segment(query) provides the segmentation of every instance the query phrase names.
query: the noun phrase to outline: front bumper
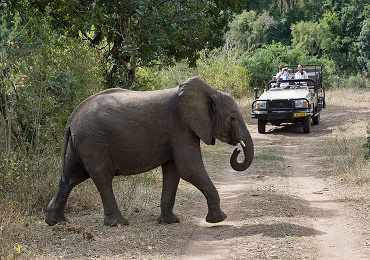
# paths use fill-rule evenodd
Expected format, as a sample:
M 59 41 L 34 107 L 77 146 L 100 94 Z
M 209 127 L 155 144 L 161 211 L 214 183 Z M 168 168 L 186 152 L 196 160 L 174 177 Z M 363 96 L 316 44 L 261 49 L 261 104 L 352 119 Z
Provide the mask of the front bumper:
M 310 116 L 313 114 L 309 111 L 307 110 L 301 111 L 303 110 L 287 111 L 253 111 L 252 109 L 251 117 L 257 119 L 263 119 L 269 121 L 285 120 L 288 121 L 295 121 L 303 117 Z
M 312 111 L 309 109 L 310 105 L 308 102 L 308 108 L 298 108 L 294 107 L 294 100 L 274 102 L 272 101 L 267 101 L 266 108 L 262 109 L 260 108 L 258 109 L 254 108 L 254 104 L 256 101 L 252 103 L 252 108 L 251 117 L 257 119 L 263 119 L 269 121 L 277 121 L 294 122 L 304 117 L 308 116 L 312 116 Z M 281 103 L 281 106 L 277 105 Z M 283 107 L 287 105 L 289 107 Z

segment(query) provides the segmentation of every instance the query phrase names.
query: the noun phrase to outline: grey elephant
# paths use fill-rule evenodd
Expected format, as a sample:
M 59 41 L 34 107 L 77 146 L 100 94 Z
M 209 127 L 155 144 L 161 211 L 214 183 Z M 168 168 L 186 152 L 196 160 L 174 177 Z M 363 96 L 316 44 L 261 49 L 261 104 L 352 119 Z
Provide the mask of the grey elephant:
M 180 178 L 191 183 L 202 192 L 207 201 L 208 207 L 207 222 L 214 223 L 226 220 L 226 214 L 220 210 L 220 198 L 218 192 L 207 173 L 203 164 L 200 145 L 200 139 L 209 145 L 214 144 L 215 138 L 234 146 L 240 144 L 244 153 L 243 161 L 237 161 L 240 150 L 236 148 L 230 158 L 231 167 L 237 171 L 244 171 L 251 165 L 254 155 L 253 143 L 238 106 L 231 95 L 216 90 L 197 77 L 193 77 L 176 88 L 154 91 L 132 91 L 121 89 L 109 89 L 96 94 L 83 101 L 71 114 L 66 127 L 63 151 L 62 173 L 58 188 L 47 209 L 45 222 L 51 226 L 65 220 L 64 209 L 71 190 L 79 183 L 91 178 L 99 191 L 104 209 L 104 225 L 111 226 L 128 224 L 118 207 L 112 188 L 112 179 L 118 175 L 135 175 L 162 166 L 163 183 L 160 207 L 161 213 L 158 219 L 158 223 L 176 223 L 180 220 L 173 212 L 176 194 Z

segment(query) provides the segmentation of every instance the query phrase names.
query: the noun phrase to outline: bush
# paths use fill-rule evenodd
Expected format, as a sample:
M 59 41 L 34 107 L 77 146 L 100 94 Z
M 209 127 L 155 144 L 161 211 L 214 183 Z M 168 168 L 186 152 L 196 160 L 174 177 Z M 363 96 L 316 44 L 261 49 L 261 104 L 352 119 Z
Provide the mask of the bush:
M 228 93 L 236 97 L 241 97 L 253 91 L 249 83 L 248 76 L 248 72 L 246 68 L 238 64 L 237 56 L 233 55 L 233 53 L 224 49 L 217 49 L 211 53 L 210 57 L 206 57 L 203 53 L 197 63 L 197 68 L 199 77 L 209 84 L 217 89 Z
M 135 81 L 133 85 L 132 90 L 154 90 L 171 88 L 175 87 L 184 82 L 189 78 L 196 75 L 196 70 L 191 68 L 184 62 L 179 62 L 174 65 L 170 66 L 156 67 L 140 67 L 137 71 L 137 75 Z
M 60 152 L 64 127 L 70 113 L 79 102 L 91 94 L 101 89 L 103 71 L 100 65 L 100 58 L 94 50 L 78 41 L 70 40 L 60 35 L 54 35 L 48 28 L 47 24 L 36 19 L 30 19 L 28 26 L 21 28 L 16 24 L 0 24 L 1 29 L 6 26 L 8 34 L 2 34 L 0 41 L 0 133 L 1 137 L 0 144 L 0 208 L 5 210 L 0 213 L 0 258 L 14 257 L 13 245 L 21 239 L 25 239 L 26 235 L 21 227 L 30 222 L 35 214 L 42 212 L 52 197 L 57 184 L 57 179 L 60 175 Z
M 360 74 L 358 74 L 354 76 L 350 76 L 348 79 L 348 87 L 355 88 L 368 88 L 370 87 L 370 83 L 369 79 L 368 79 Z
M 270 45 L 266 45 L 259 49 L 254 53 L 246 53 L 241 58 L 240 62 L 242 66 L 246 67 L 246 68 L 250 74 L 248 80 L 249 78 L 249 85 L 254 88 L 255 87 L 264 87 L 271 80 L 272 76 L 276 74 L 278 70 L 279 65 L 283 63 L 287 65 L 292 64 L 320 64 L 320 61 L 315 58 L 309 56 L 305 51 L 298 49 L 291 48 L 280 43 L 274 43 Z
M 245 67 L 238 64 L 237 56 L 231 52 L 224 49 L 218 49 L 211 52 L 209 56 L 204 53 L 202 53 L 200 58 L 197 61 L 197 68 L 189 68 L 185 61 L 176 63 L 176 65 L 164 67 L 138 68 L 136 81 L 132 89 L 135 90 L 150 90 L 171 88 L 175 87 L 184 82 L 189 78 L 194 76 L 198 76 L 210 85 L 217 89 L 231 94 L 236 97 L 240 97 L 253 91 L 248 83 L 248 72 Z

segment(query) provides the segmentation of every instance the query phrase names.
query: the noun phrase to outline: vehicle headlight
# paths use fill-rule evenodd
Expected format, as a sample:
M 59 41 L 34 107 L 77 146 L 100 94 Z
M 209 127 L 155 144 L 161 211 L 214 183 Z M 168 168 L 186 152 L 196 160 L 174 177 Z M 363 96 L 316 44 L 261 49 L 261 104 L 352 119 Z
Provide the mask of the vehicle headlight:
M 268 102 L 264 101 L 256 101 L 254 104 L 254 108 L 257 109 L 266 109 L 266 103 Z
M 308 108 L 308 101 L 306 100 L 295 100 L 295 107 L 298 108 Z

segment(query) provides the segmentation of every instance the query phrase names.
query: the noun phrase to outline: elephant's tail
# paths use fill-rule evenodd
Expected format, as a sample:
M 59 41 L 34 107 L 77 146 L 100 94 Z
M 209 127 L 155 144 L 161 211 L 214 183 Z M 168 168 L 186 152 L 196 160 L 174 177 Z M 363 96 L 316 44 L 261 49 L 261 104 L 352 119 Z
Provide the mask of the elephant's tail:
M 70 126 L 68 125 L 65 130 L 64 141 L 64 145 L 62 151 L 62 174 L 61 176 L 62 182 L 65 182 L 65 159 L 68 147 L 69 139 L 71 135 L 71 133 Z

